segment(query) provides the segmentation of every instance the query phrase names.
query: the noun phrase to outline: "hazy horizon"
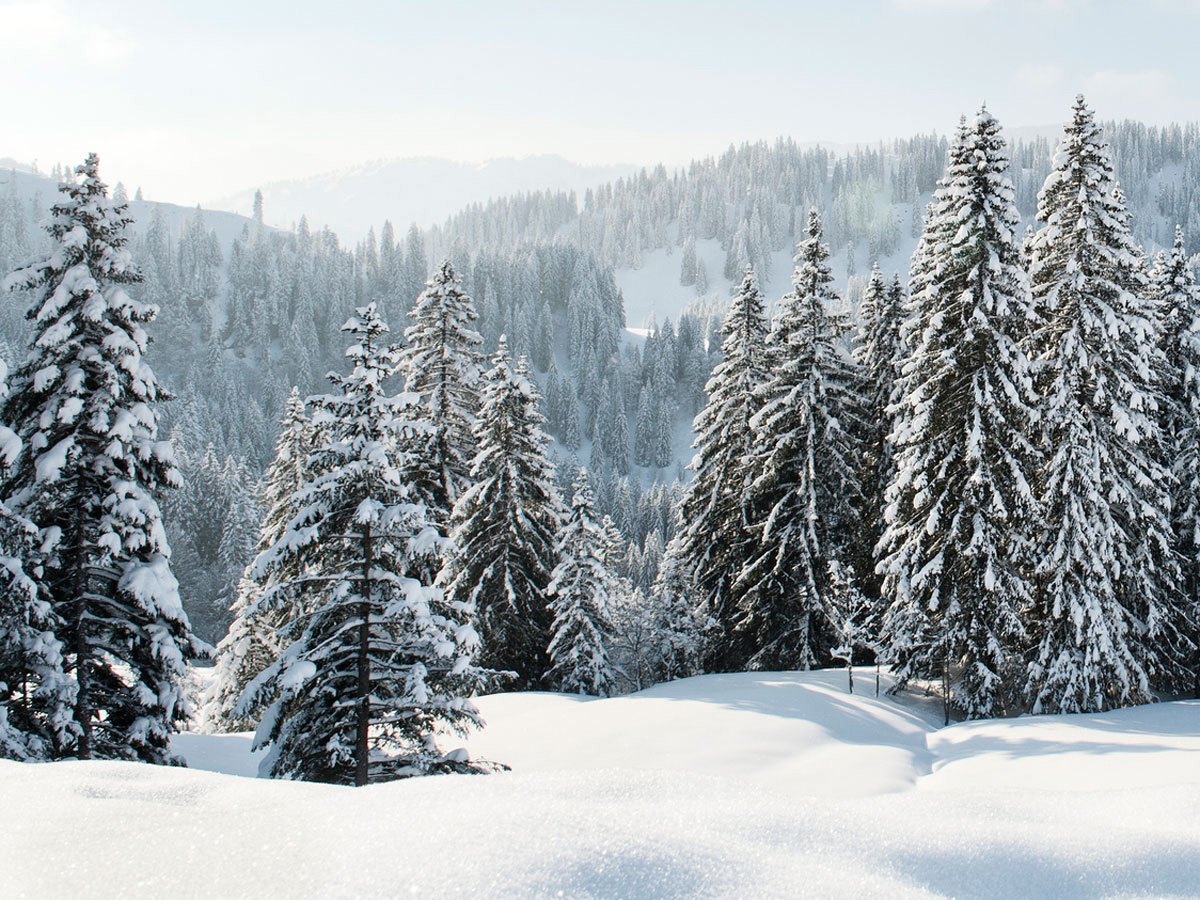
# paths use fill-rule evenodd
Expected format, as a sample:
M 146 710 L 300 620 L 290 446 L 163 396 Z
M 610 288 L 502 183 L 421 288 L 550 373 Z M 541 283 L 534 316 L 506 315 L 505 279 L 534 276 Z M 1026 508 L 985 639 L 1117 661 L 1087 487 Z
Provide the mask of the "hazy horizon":
M 316 3 L 235 4 L 219 0 L 196 7 L 121 0 L 100 7 L 77 0 L 0 2 L 0 64 L 10 121 L 0 154 L 50 167 L 98 151 L 108 178 L 182 204 L 206 202 L 262 184 L 314 176 L 378 160 L 428 156 L 462 162 L 553 154 L 584 165 L 676 165 L 736 143 L 787 135 L 806 142 L 848 144 L 934 131 L 945 133 L 984 100 L 1005 124 L 1043 126 L 1065 119 L 1072 97 L 1082 90 L 1103 119 L 1137 118 L 1151 124 L 1200 118 L 1200 97 L 1187 90 L 1200 73 L 1190 40 L 1200 9 L 1195 0 L 1161 0 L 1139 7 L 1083 0 L 1001 3 L 990 0 L 883 0 L 798 9 L 775 0 L 757 0 L 732 14 L 713 2 L 634 4 L 626 0 L 573 10 L 569 18 L 546 0 L 500 5 L 477 2 L 344 5 L 334 20 Z M 82 65 L 88 73 L 87 89 L 104 102 L 72 103 Z

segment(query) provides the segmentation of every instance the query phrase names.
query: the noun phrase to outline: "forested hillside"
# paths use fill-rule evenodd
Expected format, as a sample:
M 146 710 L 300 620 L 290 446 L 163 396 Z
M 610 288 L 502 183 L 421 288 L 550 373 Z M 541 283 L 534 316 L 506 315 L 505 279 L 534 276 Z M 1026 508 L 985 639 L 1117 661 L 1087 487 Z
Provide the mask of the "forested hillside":
M 383 221 L 352 247 L 328 230 L 276 230 L 263 225 L 261 198 L 251 219 L 133 199 L 133 254 L 147 277 L 130 292 L 162 307 L 149 357 L 175 399 L 165 407 L 164 424 L 176 443 L 185 488 L 169 493 L 165 514 L 184 599 L 200 634 L 213 641 L 224 633 L 238 577 L 250 557 L 257 529 L 259 478 L 270 458 L 287 394 L 294 385 L 302 395 L 322 390 L 326 371 L 341 367 L 340 325 L 357 306 L 376 298 L 383 318 L 399 331 L 426 279 L 442 257 L 451 257 L 477 306 L 484 353 L 492 353 L 503 333 L 514 356 L 528 355 L 542 393 L 562 489 L 567 495 L 577 461 L 589 465 L 598 511 L 611 516 L 626 542 L 621 570 L 647 591 L 657 577 L 662 550 L 674 533 L 678 481 L 685 478 L 692 419 L 705 400 L 704 385 L 719 357 L 717 331 L 728 295 L 746 266 L 755 268 L 769 305 L 787 289 L 786 276 L 810 206 L 821 211 L 844 310 L 858 307 L 874 260 L 903 275 L 948 148 L 946 137 L 926 135 L 838 155 L 785 140 L 735 147 L 674 172 L 656 166 L 584 194 L 534 192 L 477 204 L 426 230 Z M 1127 196 L 1134 236 L 1151 248 L 1170 244 L 1175 223 L 1181 223 L 1190 253 L 1200 247 L 1200 130 L 1193 124 L 1161 128 L 1126 122 L 1106 125 L 1117 173 Z M 37 226 L 55 192 L 55 180 L 10 168 L 0 183 L 0 269 L 9 272 L 45 240 Z M 1051 167 L 1051 140 L 1017 140 L 1011 150 L 1014 199 L 1025 226 L 1034 222 L 1037 193 Z M 12 365 L 28 335 L 19 298 L 0 306 L 0 334 Z M 631 305 L 640 318 L 626 322 Z

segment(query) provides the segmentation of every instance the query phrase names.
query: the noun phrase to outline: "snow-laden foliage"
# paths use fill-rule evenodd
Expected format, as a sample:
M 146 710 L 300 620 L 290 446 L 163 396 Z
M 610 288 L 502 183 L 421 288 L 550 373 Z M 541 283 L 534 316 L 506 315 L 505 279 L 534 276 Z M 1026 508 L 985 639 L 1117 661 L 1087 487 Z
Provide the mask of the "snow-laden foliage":
M 170 554 L 157 502 L 163 488 L 179 484 L 170 443 L 158 439 L 158 406 L 166 395 L 144 357 L 149 339 L 143 326 L 155 318 L 157 308 L 132 299 L 123 288 L 141 277 L 126 248 L 126 207 L 109 199 L 94 154 L 76 169 L 77 180 L 63 184 L 46 229 L 52 241 L 52 251 L 9 276 L 7 286 L 32 293 L 33 340 L 25 360 L 16 371 L 4 414 L 25 446 L 4 483 L 14 510 L 41 529 L 44 558 L 42 580 L 58 624 L 56 632 L 74 688 L 71 739 L 58 749 L 63 755 L 173 762 L 168 737 L 190 713 L 181 688 L 187 656 L 204 651 L 191 632 L 168 561 Z
M 180 583 L 180 590 L 194 630 L 202 639 L 218 641 L 231 623 L 230 610 L 239 577 L 254 555 L 254 545 L 261 517 L 256 498 L 257 478 L 250 473 L 245 462 L 232 456 L 219 457 L 213 444 L 209 442 L 198 456 L 175 444 L 177 437 L 184 443 L 180 429 L 173 428 L 171 434 L 183 487 L 169 492 L 164 503 L 163 515 L 172 552 L 172 569 Z
M 410 576 L 421 558 L 442 552 L 444 540 L 426 520 L 425 509 L 403 478 L 406 462 L 397 446 L 415 428 L 411 395 L 387 396 L 386 385 L 397 364 L 400 350 L 385 343 L 388 330 L 372 304 L 359 309 L 343 328 L 355 341 L 345 352 L 353 367 L 348 375 L 330 375 L 338 393 L 311 399 L 318 436 L 308 476 L 291 501 L 295 513 L 274 544 L 259 554 L 250 576 L 268 580 L 247 616 L 267 615 L 291 605 L 296 617 L 279 634 L 290 641 L 283 651 L 246 689 L 232 714 L 242 719 L 265 705 L 255 745 L 269 748 L 259 771 L 272 777 L 361 785 L 376 781 L 443 771 L 470 771 L 474 767 L 459 750 L 445 755 L 435 743 L 440 731 L 463 732 L 480 721 L 470 698 L 485 676 L 473 661 L 479 645 L 466 604 L 446 601 L 441 591 Z
M 1044 519 L 1037 568 L 1040 589 L 1030 623 L 1035 648 L 1025 691 L 1034 711 L 1096 711 L 1149 700 L 1152 680 L 1170 672 L 1181 648 L 1179 569 L 1174 556 L 1170 512 L 1170 474 L 1164 464 L 1159 416 L 1160 376 L 1165 362 L 1155 334 L 1155 315 L 1139 249 L 1134 245 L 1105 142 L 1089 108 L 1079 96 L 1039 198 L 1038 219 L 1044 223 L 1031 241 L 1029 267 L 1034 300 L 1043 323 L 1035 338 L 1045 458 L 1039 485 Z
M 38 530 L 32 523 L 0 502 L 0 758 L 23 760 L 51 758 L 58 748 L 70 742 L 74 688 L 63 669 L 61 647 L 54 630 L 61 625 L 46 595 L 38 554 Z M 7 427 L 0 424 L 0 462 L 10 466 L 21 450 L 21 440 Z M 7 366 L 0 360 L 0 398 L 8 398 Z
M 552 636 L 548 649 L 551 665 L 547 678 L 561 691 L 604 697 L 612 692 L 614 676 L 609 658 L 611 637 L 610 609 L 614 601 L 616 579 L 608 564 L 607 536 L 596 515 L 594 501 L 586 469 L 580 469 L 575 482 L 570 511 L 559 533 L 556 549 L 558 562 L 551 575 L 551 581 L 547 588 L 553 620 L 551 628 Z
M 710 644 L 705 667 L 714 672 L 742 669 L 749 654 L 734 631 L 737 618 L 733 585 L 754 551 L 754 539 L 746 532 L 750 521 L 749 493 L 754 432 L 751 421 L 762 405 L 760 389 L 767 379 L 765 343 L 767 332 L 764 302 L 753 273 L 747 269 L 722 327 L 722 358 L 707 385 L 708 403 L 695 419 L 693 479 L 687 486 L 681 503 L 683 528 L 677 537 L 677 555 L 693 571 L 697 608 L 717 621 L 722 634 Z
M 841 340 L 848 326 L 829 310 L 837 301 L 819 214 L 810 212 L 807 238 L 798 245 L 792 290 L 782 298 L 766 344 L 771 375 L 756 391 L 762 408 L 752 418 L 753 441 L 749 489 L 751 555 L 734 586 L 737 603 L 737 630 L 749 656 L 738 664 L 753 669 L 807 669 L 828 663 L 841 634 L 829 576 L 830 564 L 850 556 L 859 537 L 856 511 L 860 501 L 860 420 L 857 372 Z
M 473 429 L 479 404 L 478 392 L 482 366 L 479 349 L 483 341 L 476 329 L 478 317 L 473 300 L 463 291 L 462 280 L 450 262 L 444 261 L 419 295 L 409 315 L 413 322 L 404 332 L 406 344 L 400 363 L 406 391 L 418 396 L 418 419 L 428 426 L 420 432 L 423 443 L 410 449 L 413 460 L 409 477 L 435 522 L 447 523 L 455 502 L 469 484 L 470 465 L 475 451 Z
M 1169 252 L 1159 254 L 1151 278 L 1156 302 L 1160 344 L 1163 350 L 1165 364 L 1161 418 L 1165 456 L 1173 476 L 1172 515 L 1179 563 L 1183 577 L 1181 584 L 1185 609 L 1180 626 L 1193 644 L 1200 639 L 1200 288 L 1184 247 L 1182 230 L 1177 228 L 1173 246 Z M 1191 658 L 1192 680 L 1198 677 L 1195 655 Z M 1177 682 L 1184 681 L 1184 672 L 1172 672 L 1173 680 Z
M 246 567 L 237 585 L 237 593 L 231 608 L 234 617 L 229 631 L 216 648 L 215 671 L 207 689 L 201 717 L 205 727 L 217 730 L 239 731 L 256 725 L 258 721 L 234 716 L 234 708 L 247 686 L 278 657 L 282 649 L 280 632 L 299 617 L 302 591 L 293 590 L 289 598 L 282 597 L 268 609 L 258 610 L 258 600 L 266 589 L 278 590 L 281 581 L 294 583 L 302 565 L 302 554 L 295 554 L 287 568 L 276 566 L 261 575 L 253 562 Z M 256 555 L 274 546 L 283 536 L 296 513 L 296 498 L 308 475 L 308 457 L 313 445 L 313 433 L 304 405 L 297 389 L 293 388 L 288 399 L 276 444 L 276 454 L 265 475 L 261 499 L 264 511 L 256 546 Z
M 909 349 L 897 381 L 894 414 L 895 474 L 887 490 L 881 571 L 887 607 L 882 641 L 900 679 L 946 677 L 958 706 L 969 717 L 993 716 L 1006 706 L 1025 631 L 1020 615 L 1031 602 L 1031 532 L 1038 511 L 1031 487 L 1037 455 L 1030 439 L 1035 411 L 1031 366 L 1020 342 L 1034 324 L 1028 280 L 1023 269 L 1006 149 L 996 118 L 982 109 L 973 122 L 960 128 L 946 174 L 941 181 L 914 266 L 909 319 L 904 326 Z
M 514 368 L 504 338 L 485 377 L 475 435 L 478 450 L 471 467 L 472 484 L 455 505 L 452 536 L 453 551 L 439 579 L 455 602 L 471 607 L 482 644 L 480 662 L 490 669 L 513 673 L 508 685 L 520 690 L 543 685 L 548 670 L 552 617 L 547 596 L 562 505 L 556 485 L 554 468 L 547 456 L 548 438 L 542 429 L 544 420 L 537 408 L 539 397 L 534 383 L 522 361 Z
M 905 315 L 905 292 L 898 273 L 888 285 L 878 266 L 874 264 L 861 302 L 853 356 L 859 368 L 862 388 L 860 399 L 863 423 L 860 471 L 861 499 L 859 512 L 862 546 L 858 555 L 857 577 L 870 596 L 878 596 L 879 581 L 874 569 L 876 560 L 874 550 L 883 532 L 883 494 L 892 476 L 892 417 L 888 412 L 900 366 L 900 327 Z
M 673 541 L 667 548 L 651 592 L 651 632 L 654 648 L 652 656 L 655 662 L 654 681 L 669 681 L 702 673 L 707 641 L 714 639 L 719 627 L 715 620 L 696 608 L 694 601 L 695 581 L 686 561 L 682 558 L 679 544 Z

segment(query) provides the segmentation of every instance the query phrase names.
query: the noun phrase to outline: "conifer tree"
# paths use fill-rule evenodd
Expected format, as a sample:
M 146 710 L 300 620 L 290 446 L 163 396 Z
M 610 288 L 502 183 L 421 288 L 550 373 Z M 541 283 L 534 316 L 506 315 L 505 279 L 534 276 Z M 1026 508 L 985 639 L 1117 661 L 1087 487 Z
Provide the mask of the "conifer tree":
M 589 694 L 601 698 L 612 691 L 613 674 L 609 658 L 611 635 L 609 608 L 613 600 L 614 577 L 606 557 L 606 535 L 596 516 L 595 505 L 586 469 L 581 468 L 575 481 L 571 509 L 558 537 L 556 565 L 547 588 L 553 620 L 548 653 L 552 664 L 547 677 L 563 692 Z
M 861 468 L 862 489 L 861 532 L 865 550 L 873 551 L 883 533 L 883 496 L 892 474 L 892 454 L 889 437 L 893 420 L 888 412 L 900 363 L 900 329 L 904 314 L 904 293 L 898 274 L 889 285 L 876 264 L 872 270 L 859 312 L 859 324 L 854 356 L 860 370 L 863 388 L 863 415 L 864 425 Z M 879 586 L 874 570 L 875 560 L 872 552 L 863 552 L 857 572 L 861 588 L 872 597 L 877 597 Z
M 296 637 L 248 688 L 234 712 L 240 718 L 269 698 L 254 746 L 270 748 L 259 768 L 264 775 L 354 785 L 436 772 L 474 770 L 461 751 L 443 755 L 435 742 L 440 729 L 462 734 L 480 719 L 469 697 L 483 683 L 484 673 L 473 664 L 479 643 L 463 604 L 447 603 L 439 590 L 409 577 L 415 557 L 440 553 L 444 540 L 426 520 L 424 507 L 403 477 L 407 465 L 397 448 L 414 425 L 408 396 L 388 397 L 385 385 L 398 364 L 399 348 L 385 344 L 388 331 L 373 303 L 361 308 L 342 328 L 354 341 L 345 353 L 353 366 L 348 376 L 330 375 L 338 393 L 315 399 L 314 420 L 325 427 L 312 455 L 314 472 L 292 499 L 294 514 L 279 540 L 259 556 L 254 567 L 258 578 L 278 570 L 282 578 L 259 596 L 253 614 L 290 602 L 293 590 L 301 593 L 300 612 L 292 630 Z M 294 572 L 293 559 L 302 554 L 304 571 Z
M 1032 618 L 1033 653 L 1025 691 L 1035 713 L 1096 711 L 1149 700 L 1152 679 L 1167 675 L 1181 650 L 1179 571 L 1173 554 L 1168 471 L 1164 468 L 1158 409 L 1163 358 L 1154 333 L 1152 300 L 1119 196 L 1108 148 L 1084 98 L 1078 97 L 1038 200 L 1038 220 L 1044 223 L 1031 242 L 1029 266 L 1034 298 L 1044 323 L 1036 335 L 1045 459 L 1039 482 L 1045 528 L 1037 562 L 1039 592 Z
M 447 259 L 427 282 L 409 315 L 413 322 L 405 331 L 406 346 L 401 363 L 407 391 L 419 395 L 420 417 L 428 432 L 420 436 L 420 447 L 413 447 L 410 455 L 415 468 L 410 475 L 435 521 L 447 524 L 454 503 L 469 483 L 470 462 L 474 452 L 473 427 L 479 404 L 478 388 L 481 371 L 480 349 L 483 340 L 476 330 L 478 316 L 473 301 L 463 290 L 461 277 Z
M 716 621 L 697 609 L 694 602 L 695 582 L 680 554 L 680 543 L 673 541 L 667 546 L 652 592 L 652 637 L 655 644 L 656 681 L 668 681 L 700 674 L 703 670 L 703 662 L 708 654 L 707 643 L 718 630 Z
M 1200 289 L 1185 250 L 1182 229 L 1177 227 L 1172 251 L 1160 255 L 1153 274 L 1153 288 L 1158 308 L 1160 342 L 1165 356 L 1164 401 L 1161 412 L 1164 445 L 1173 476 L 1172 516 L 1186 609 L 1183 630 L 1193 644 L 1197 642 L 1200 630 Z M 1192 680 L 1200 678 L 1200 663 L 1193 652 L 1191 659 L 1181 660 L 1185 669 L 1190 667 Z M 1176 672 L 1175 684 L 1168 682 L 1162 686 L 1178 688 L 1183 672 Z
M 454 551 L 440 577 L 454 601 L 471 607 L 482 644 L 480 663 L 490 669 L 514 673 L 510 684 L 518 690 L 542 686 L 549 667 L 548 649 L 552 619 L 547 596 L 561 507 L 553 465 L 547 457 L 548 438 L 543 431 L 534 383 L 512 364 L 503 335 L 491 368 L 485 376 L 480 411 L 475 430 L 477 452 L 470 471 L 473 483 L 455 505 L 452 538 Z
M 574 392 L 569 390 L 564 392 L 563 408 L 563 426 L 560 441 L 565 448 L 576 452 L 581 446 L 581 436 L 580 432 L 581 426 L 578 405 Z
M 682 498 L 683 531 L 679 532 L 677 553 L 682 563 L 694 572 L 698 608 L 717 622 L 720 633 L 709 645 L 705 667 L 711 671 L 735 671 L 741 669 L 749 655 L 733 633 L 737 615 L 734 605 L 733 585 L 753 552 L 753 540 L 746 530 L 750 522 L 749 489 L 751 474 L 749 462 L 754 440 L 751 420 L 761 407 L 759 390 L 767 377 L 764 344 L 767 332 L 763 300 L 752 271 L 746 271 L 722 327 L 722 358 L 707 384 L 708 402 L 694 421 L 696 454 L 691 465 L 695 473 Z
M 681 260 L 680 277 L 680 284 L 684 286 L 692 285 L 696 283 L 697 256 L 696 255 L 695 238 L 689 235 L 684 243 Z
M 0 501 L 0 758 L 23 760 L 49 759 L 73 738 L 72 720 L 73 686 L 62 667 L 62 647 L 54 632 L 62 625 L 53 611 L 41 575 L 38 553 L 38 528 Z M 0 462 L 10 467 L 21 450 L 21 441 L 8 427 L 0 425 Z M 8 396 L 6 364 L 0 359 L 0 399 Z
M 280 578 L 295 583 L 300 567 L 294 559 L 292 569 L 284 574 L 277 565 L 266 578 L 257 578 L 254 562 L 249 563 L 238 582 L 236 595 L 232 607 L 233 619 L 228 633 L 217 646 L 214 673 L 209 685 L 201 718 L 206 726 L 215 730 L 235 731 L 257 725 L 256 721 L 235 717 L 234 711 L 239 699 L 251 682 L 279 656 L 288 628 L 300 615 L 300 592 L 294 590 L 289 597 L 280 596 L 270 609 L 260 609 L 257 602 L 265 590 L 279 591 Z M 297 388 L 292 387 L 281 420 L 275 455 L 265 474 L 261 499 L 263 516 L 255 547 L 256 555 L 267 551 L 281 540 L 297 511 L 293 503 L 309 475 L 308 456 L 313 444 L 312 428 Z
M 650 385 L 644 385 L 639 393 L 634 434 L 634 463 L 639 466 L 650 466 L 654 464 L 657 438 L 657 422 L 655 416 L 656 399 L 651 396 Z
M 666 395 L 660 392 L 655 399 L 652 411 L 652 417 L 654 432 L 652 441 L 653 455 L 651 462 L 654 467 L 661 469 L 672 464 L 674 451 L 673 440 L 673 405 Z
M 60 751 L 81 758 L 137 759 L 158 763 L 177 762 L 167 742 L 190 712 L 182 688 L 187 656 L 204 652 L 204 646 L 193 637 L 170 566 L 158 501 L 163 488 L 180 484 L 170 442 L 158 439 L 158 404 L 167 396 L 143 357 L 149 340 L 143 326 L 155 319 L 157 308 L 133 300 L 123 288 L 141 277 L 126 248 L 127 210 L 109 200 L 94 154 L 76 169 L 77 180 L 63 184 L 46 228 L 53 245 L 50 253 L 10 276 L 7 285 L 32 292 L 36 298 L 28 316 L 35 326 L 29 354 L 15 373 L 5 415 L 26 448 L 7 477 L 3 495 L 10 497 L 14 512 L 32 521 L 43 535 L 43 576 L 74 691 L 72 742 Z
M 738 605 L 737 628 L 752 653 L 743 663 L 753 669 L 808 669 L 827 663 L 840 638 L 839 619 L 829 578 L 830 566 L 851 554 L 857 534 L 856 509 L 859 499 L 859 419 L 856 370 L 839 340 L 846 326 L 828 310 L 837 301 L 820 219 L 814 210 L 808 218 L 808 237 L 798 245 L 792 290 L 784 296 L 767 342 L 771 375 L 757 390 L 762 406 L 750 422 L 754 433 L 749 491 L 751 555 L 734 586 Z
M 887 491 L 881 567 L 887 607 L 882 641 L 900 679 L 941 677 L 963 713 L 971 718 L 995 715 L 1007 707 L 1025 635 L 1021 614 L 1033 600 L 1028 576 L 1037 506 L 1031 488 L 1037 456 L 1031 437 L 1035 405 L 1030 362 L 1019 344 L 1033 323 L 1031 301 L 1018 240 L 1018 221 L 1005 146 L 997 120 L 983 108 L 970 126 L 961 128 L 945 175 L 940 182 L 915 264 L 910 322 L 905 326 L 912 344 L 896 386 L 895 473 Z

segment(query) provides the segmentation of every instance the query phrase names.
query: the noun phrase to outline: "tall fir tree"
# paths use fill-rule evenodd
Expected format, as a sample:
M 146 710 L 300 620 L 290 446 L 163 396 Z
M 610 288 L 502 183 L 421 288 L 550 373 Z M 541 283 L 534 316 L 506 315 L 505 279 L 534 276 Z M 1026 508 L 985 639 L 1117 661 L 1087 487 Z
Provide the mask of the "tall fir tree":
M 764 302 L 752 270 L 746 271 L 722 327 L 722 357 L 707 385 L 708 401 L 693 423 L 697 434 L 694 443 L 693 476 L 682 499 L 683 530 L 676 536 L 678 557 L 693 570 L 699 610 L 716 621 L 720 633 L 709 643 L 705 665 L 709 671 L 735 671 L 742 668 L 750 654 L 735 632 L 737 617 L 733 586 L 754 551 L 754 540 L 747 530 L 750 523 L 749 489 L 752 473 L 750 462 L 755 436 L 750 422 L 761 407 L 760 389 L 767 379 L 764 345 L 767 333 Z
M 386 385 L 398 362 L 399 349 L 386 343 L 388 331 L 373 303 L 363 307 L 342 327 L 354 340 L 345 353 L 353 366 L 348 376 L 331 375 L 338 393 L 316 399 L 313 419 L 326 426 L 313 454 L 315 475 L 299 488 L 293 501 L 295 513 L 278 541 L 255 560 L 256 575 L 279 569 L 285 577 L 256 600 L 257 611 L 291 601 L 291 589 L 303 594 L 293 642 L 248 688 L 234 712 L 240 717 L 269 697 L 254 743 L 269 749 L 259 769 L 268 776 L 357 785 L 436 772 L 473 770 L 462 752 L 441 753 L 435 740 L 441 730 L 463 733 L 481 720 L 470 698 L 486 677 L 473 661 L 479 644 L 464 604 L 447 603 L 439 590 L 410 577 L 414 557 L 440 553 L 445 539 L 426 520 L 424 506 L 403 477 L 407 464 L 397 447 L 415 424 L 408 396 L 388 397 Z M 303 570 L 295 573 L 290 561 L 303 554 Z
M 1164 445 L 1173 476 L 1172 512 L 1177 555 L 1183 578 L 1181 584 L 1185 609 L 1182 629 L 1193 646 L 1200 640 L 1200 288 L 1185 249 L 1183 231 L 1177 226 L 1172 250 L 1160 255 L 1154 271 L 1152 287 L 1158 308 L 1160 342 L 1165 358 L 1164 402 L 1161 412 Z M 1200 662 L 1194 648 L 1182 648 L 1185 662 L 1164 687 L 1179 689 L 1186 678 L 1189 687 L 1200 693 Z
M 475 437 L 478 450 L 471 468 L 472 484 L 455 505 L 452 536 L 454 551 L 440 577 L 454 601 L 470 605 L 482 644 L 480 663 L 490 669 L 513 673 L 511 687 L 528 690 L 543 685 L 550 664 L 547 652 L 552 621 L 547 595 L 562 504 L 556 487 L 554 467 L 547 455 L 549 437 L 544 433 L 535 384 L 513 364 L 503 335 L 490 370 L 486 373 Z
M 880 584 L 874 569 L 876 560 L 874 550 L 883 534 L 884 492 L 892 477 L 891 416 L 888 412 L 900 366 L 900 329 L 905 313 L 904 291 L 898 275 L 888 285 L 876 264 L 873 268 L 861 303 L 854 353 L 861 374 L 864 427 L 861 466 L 862 493 L 859 513 L 863 547 L 856 573 L 860 585 L 869 597 L 878 597 Z
M 461 277 L 447 259 L 427 282 L 409 315 L 413 322 L 405 331 L 406 346 L 401 364 L 406 390 L 419 396 L 420 420 L 425 426 L 410 454 L 414 470 L 410 475 L 435 522 L 446 524 L 456 501 L 470 482 L 470 466 L 474 451 L 473 428 L 479 405 L 482 339 L 476 329 L 478 317 L 472 298 L 463 290 Z
M 614 677 L 609 657 L 611 638 L 610 607 L 614 600 L 614 574 L 606 557 L 607 537 L 596 515 L 595 504 L 586 469 L 581 468 L 574 483 L 571 509 L 558 537 L 556 550 L 558 562 L 552 573 L 547 592 L 553 617 L 551 641 L 547 650 L 552 664 L 547 676 L 560 691 L 603 697 L 612 692 Z
M 73 741 L 60 752 L 82 758 L 136 759 L 157 763 L 180 763 L 170 750 L 169 739 L 191 712 L 182 688 L 187 656 L 204 652 L 204 646 L 193 636 L 171 571 L 158 500 L 164 488 L 180 484 L 170 441 L 158 440 L 158 406 L 167 396 L 144 357 L 149 340 L 144 327 L 156 317 L 156 307 L 133 300 L 123 287 L 141 278 L 126 248 L 127 209 L 110 201 L 94 154 L 76 169 L 76 181 L 63 184 L 46 227 L 53 246 L 48 254 L 8 277 L 7 286 L 33 292 L 35 300 L 28 314 L 34 329 L 28 356 L 15 373 L 5 415 L 26 448 L 7 477 L 3 495 L 12 498 L 13 510 L 40 528 L 45 552 L 43 579 L 59 628 L 65 668 L 74 682 Z
M 265 579 L 257 577 L 254 561 L 247 565 L 236 587 L 237 591 L 232 607 L 233 618 L 229 631 L 217 646 L 214 672 L 206 692 L 201 718 L 205 727 L 220 731 L 235 731 L 257 726 L 257 720 L 236 717 L 233 712 L 243 692 L 256 677 L 278 658 L 290 625 L 300 617 L 299 592 L 280 598 L 267 609 L 260 609 L 257 602 L 266 589 L 276 590 L 281 576 L 294 582 L 300 567 L 299 560 L 294 560 L 292 569 L 285 573 L 276 565 Z M 283 536 L 296 512 L 294 501 L 309 475 L 308 457 L 313 445 L 312 427 L 298 389 L 292 387 L 280 424 L 275 455 L 264 477 L 261 500 L 263 515 L 255 546 L 256 556 L 277 544 Z
M 1179 571 L 1174 555 L 1170 514 L 1170 474 L 1164 466 L 1157 403 L 1164 360 L 1154 334 L 1152 301 L 1119 195 L 1109 151 L 1090 109 L 1079 96 L 1038 199 L 1038 220 L 1044 223 L 1031 241 L 1029 266 L 1034 300 L 1044 321 L 1036 336 L 1045 461 L 1039 483 L 1044 518 L 1043 539 L 1036 564 L 1040 587 L 1032 620 L 1034 649 L 1025 691 L 1035 712 L 1097 711 L 1149 700 L 1152 681 L 1169 673 L 1180 650 Z
M 656 681 L 668 681 L 700 674 L 708 653 L 707 644 L 719 630 L 716 621 L 696 608 L 694 600 L 695 582 L 685 560 L 680 557 L 680 544 L 674 541 L 667 545 L 651 594 L 651 635 L 654 645 L 654 676 Z
M 6 503 L 0 502 L 0 758 L 20 760 L 41 760 L 53 758 L 61 748 L 73 742 L 74 730 L 71 713 L 74 702 L 74 686 L 63 669 L 62 646 L 54 632 L 62 625 L 52 608 L 43 580 L 38 555 L 38 530 L 29 520 L 15 514 Z M 21 450 L 21 441 L 9 427 L 0 425 L 0 464 L 11 467 Z M 0 359 L 0 399 L 8 398 L 7 365 Z
M 762 407 L 751 420 L 754 439 L 749 490 L 751 555 L 734 586 L 738 607 L 737 629 L 750 653 L 743 665 L 755 669 L 808 669 L 829 663 L 831 650 L 840 643 L 840 615 L 830 577 L 830 566 L 852 555 L 858 532 L 860 418 L 857 372 L 841 341 L 846 325 L 828 311 L 837 301 L 820 219 L 814 210 L 808 215 L 808 237 L 798 245 L 792 290 L 783 297 L 767 342 L 770 377 L 757 390 Z
M 1035 322 L 1018 238 L 1018 220 L 1005 145 L 996 119 L 983 108 L 970 125 L 961 129 L 922 239 L 911 299 L 912 320 L 906 326 L 913 343 L 896 385 L 895 474 L 887 490 L 881 567 L 888 606 L 884 619 L 883 645 L 899 679 L 941 677 L 961 712 L 971 718 L 996 715 L 1009 705 L 1026 633 L 1020 616 L 1034 597 L 1029 577 L 1037 504 L 1031 488 L 1037 457 L 1031 438 L 1036 410 L 1031 365 L 1020 343 Z

